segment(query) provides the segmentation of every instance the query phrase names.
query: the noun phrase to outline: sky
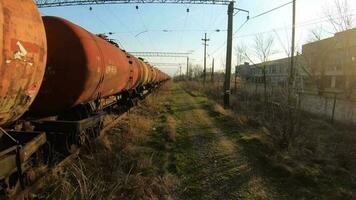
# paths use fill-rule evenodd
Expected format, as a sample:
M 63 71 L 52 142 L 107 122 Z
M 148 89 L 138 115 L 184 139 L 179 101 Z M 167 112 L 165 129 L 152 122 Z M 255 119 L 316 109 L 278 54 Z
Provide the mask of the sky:
M 215 61 L 215 70 L 220 71 L 224 70 L 226 57 L 227 17 L 227 6 L 221 5 L 164 4 L 149 4 L 118 4 L 43 8 L 39 9 L 43 16 L 58 16 L 69 20 L 94 33 L 113 33 L 110 38 L 117 40 L 121 47 L 129 52 L 139 51 L 144 52 L 160 51 L 171 52 L 190 52 L 190 63 L 196 65 L 203 65 L 204 48 L 202 40 L 206 32 L 209 39 L 207 49 L 207 68 L 210 68 L 213 57 Z M 285 49 L 290 47 L 292 16 L 292 3 L 260 17 L 251 19 L 246 22 L 247 14 L 243 12 L 234 14 L 233 57 L 233 66 L 238 63 L 236 49 L 238 45 L 243 45 L 253 61 L 258 62 L 253 48 L 255 36 L 261 34 L 265 37 L 274 37 L 274 42 L 272 59 L 286 57 Z M 310 39 L 310 30 L 321 26 L 325 32 L 324 38 L 332 36 L 332 29 L 328 24 L 324 13 L 324 9 L 334 9 L 334 0 L 297 0 L 296 17 L 296 42 L 298 49 Z M 290 0 L 236 0 L 235 7 L 248 10 L 251 17 L 292 1 Z M 186 58 L 152 58 L 146 59 L 165 72 L 171 75 L 178 74 L 180 65 L 185 73 Z M 352 14 L 356 14 L 356 0 L 349 0 L 349 6 Z M 356 16 L 354 20 L 356 25 Z

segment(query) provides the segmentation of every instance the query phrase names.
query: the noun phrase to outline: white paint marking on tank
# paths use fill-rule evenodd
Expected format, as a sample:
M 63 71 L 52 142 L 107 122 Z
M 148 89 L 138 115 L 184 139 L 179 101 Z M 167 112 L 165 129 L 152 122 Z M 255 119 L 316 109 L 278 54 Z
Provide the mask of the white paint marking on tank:
M 19 40 L 16 44 L 19 48 L 19 51 L 14 54 L 14 58 L 16 59 L 20 59 L 21 61 L 22 57 L 26 56 L 28 52 L 27 51 L 23 46 Z
M 116 66 L 111 65 L 107 65 L 109 66 L 106 66 L 106 71 L 105 69 L 106 74 L 111 74 L 115 75 L 117 73 L 117 69 Z

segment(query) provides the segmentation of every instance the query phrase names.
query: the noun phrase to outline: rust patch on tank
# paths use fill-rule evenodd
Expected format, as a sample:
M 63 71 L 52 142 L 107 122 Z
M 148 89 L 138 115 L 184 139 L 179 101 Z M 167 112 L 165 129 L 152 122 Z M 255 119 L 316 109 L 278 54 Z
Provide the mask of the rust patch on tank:
M 0 24 L 2 32 L 0 35 L 1 44 L 0 49 L 0 125 L 8 124 L 19 118 L 23 113 L 27 111 L 30 105 L 38 92 L 43 77 L 45 66 L 47 48 L 44 27 L 39 13 L 36 6 L 32 0 L 22 0 L 21 3 L 11 0 L 2 0 L 0 3 Z

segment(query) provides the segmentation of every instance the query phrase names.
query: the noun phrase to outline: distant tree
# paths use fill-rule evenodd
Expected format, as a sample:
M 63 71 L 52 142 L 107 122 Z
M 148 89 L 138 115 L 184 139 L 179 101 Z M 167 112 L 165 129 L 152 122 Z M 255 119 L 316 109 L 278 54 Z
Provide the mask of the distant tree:
M 246 61 L 246 56 L 247 52 L 246 54 L 247 47 L 242 43 L 238 44 L 240 45 L 237 45 L 235 49 L 237 58 L 237 65 L 241 65 L 242 64 Z
M 334 0 L 333 5 L 331 6 L 324 7 L 323 12 L 326 17 L 327 17 L 329 24 L 333 27 L 334 33 L 339 32 L 341 32 L 352 28 L 353 26 L 353 16 L 351 7 L 349 4 L 349 0 Z
M 318 26 L 317 26 L 309 30 L 309 35 L 307 41 L 309 43 L 319 41 L 323 39 L 325 35 L 325 31 L 322 25 Z
M 195 79 L 199 79 L 201 77 L 203 73 L 203 69 L 201 65 L 197 64 L 195 66 L 194 64 L 191 68 L 192 75 Z
M 291 43 L 290 34 L 286 29 L 285 36 L 283 37 L 281 37 L 275 29 L 274 32 L 279 43 L 282 49 L 285 56 L 290 57 L 291 57 Z M 298 44 L 296 44 L 294 50 L 294 52 L 298 52 L 300 47 Z M 284 37 L 284 41 L 283 39 Z
M 258 58 L 261 63 L 262 67 L 263 76 L 264 92 L 264 98 L 265 106 L 267 103 L 267 89 L 266 70 L 266 65 L 272 55 L 276 53 L 277 52 L 273 49 L 274 47 L 274 39 L 272 35 L 269 35 L 265 37 L 263 34 L 260 34 L 256 36 L 254 40 L 254 49 L 256 57 Z

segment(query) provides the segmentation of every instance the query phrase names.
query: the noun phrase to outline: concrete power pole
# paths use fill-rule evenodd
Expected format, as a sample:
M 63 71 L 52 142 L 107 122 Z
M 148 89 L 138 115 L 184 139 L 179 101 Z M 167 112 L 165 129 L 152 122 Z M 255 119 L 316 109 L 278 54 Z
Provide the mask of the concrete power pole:
M 292 21 L 292 32 L 291 51 L 291 56 L 290 71 L 288 83 L 288 106 L 292 107 L 292 94 L 293 90 L 292 90 L 294 79 L 294 62 L 295 42 L 295 31 L 296 11 L 296 0 L 293 0 L 293 10 L 292 16 L 293 14 Z M 289 128 L 288 132 L 289 132 L 292 134 L 294 134 L 295 128 L 295 120 L 291 109 L 290 108 L 288 112 L 289 122 Z M 297 125 L 297 128 L 299 128 L 299 125 Z M 300 122 L 296 123 L 299 124 L 299 123 Z
M 186 79 L 189 80 L 190 79 L 189 72 L 189 57 L 187 57 L 186 70 Z
M 180 66 L 179 69 L 180 73 L 179 71 L 180 75 L 180 79 L 182 79 L 182 66 Z
M 212 65 L 211 78 L 211 82 L 214 82 L 214 57 L 212 60 Z
M 201 40 L 205 43 L 203 44 L 204 46 L 204 63 L 203 78 L 203 84 L 205 84 L 206 80 L 206 52 L 207 42 L 211 39 L 207 39 L 207 33 L 205 33 L 205 37 Z
M 291 98 L 292 88 L 294 80 L 294 63 L 295 45 L 295 31 L 296 13 L 296 0 L 293 0 L 293 10 L 292 27 L 292 33 L 291 50 L 291 56 L 290 71 L 288 84 L 288 100 L 290 104 Z
M 238 67 L 236 64 L 235 68 L 234 81 L 234 93 L 236 96 L 237 90 L 237 75 Z
M 230 106 L 230 85 L 231 73 L 232 47 L 233 23 L 233 17 L 234 7 L 234 3 L 232 0 L 229 4 L 228 9 L 228 24 L 227 39 L 227 43 L 226 62 L 225 78 L 224 85 L 224 107 L 226 108 Z

